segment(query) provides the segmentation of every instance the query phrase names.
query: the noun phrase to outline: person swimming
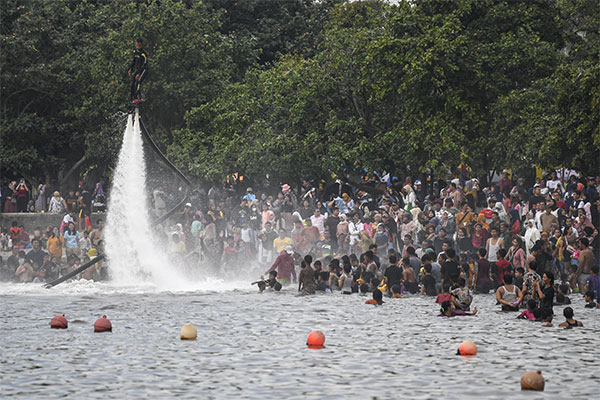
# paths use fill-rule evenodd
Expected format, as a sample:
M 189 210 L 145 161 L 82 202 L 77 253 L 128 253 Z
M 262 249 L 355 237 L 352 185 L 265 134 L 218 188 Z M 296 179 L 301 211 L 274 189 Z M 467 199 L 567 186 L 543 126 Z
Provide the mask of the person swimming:
M 441 306 L 441 313 L 437 316 L 442 317 L 446 317 L 465 316 L 469 316 L 476 315 L 477 313 L 477 309 L 475 306 L 472 313 L 466 312 L 457 312 L 455 311 L 455 307 L 452 301 L 444 301 Z

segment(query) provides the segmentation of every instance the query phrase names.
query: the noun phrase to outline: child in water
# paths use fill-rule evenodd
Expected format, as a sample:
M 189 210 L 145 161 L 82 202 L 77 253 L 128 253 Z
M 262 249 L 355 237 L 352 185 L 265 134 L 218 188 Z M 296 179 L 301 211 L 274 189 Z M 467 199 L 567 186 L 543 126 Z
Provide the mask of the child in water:
M 573 310 L 571 307 L 567 307 L 563 310 L 563 314 L 566 319 L 566 321 L 558 325 L 561 327 L 571 328 L 576 327 L 583 327 L 583 323 L 574 319 L 573 318 L 574 315 Z
M 262 278 L 258 281 L 252 283 L 252 285 L 257 284 L 259 289 L 260 294 L 261 293 L 267 288 L 271 288 L 276 291 L 280 291 L 282 287 L 281 283 L 276 280 L 277 275 L 277 271 L 274 270 L 269 272 L 269 279 L 265 280 Z
M 537 306 L 537 302 L 535 300 L 531 299 L 527 301 L 527 309 L 522 312 L 517 318 L 519 319 L 523 319 L 534 320 L 536 319 L 534 312 Z
M 475 306 L 472 313 L 466 312 L 457 312 L 456 313 L 454 304 L 450 301 L 444 301 L 441 306 L 441 313 L 437 316 L 442 317 L 468 316 L 475 315 L 477 314 L 477 309 Z

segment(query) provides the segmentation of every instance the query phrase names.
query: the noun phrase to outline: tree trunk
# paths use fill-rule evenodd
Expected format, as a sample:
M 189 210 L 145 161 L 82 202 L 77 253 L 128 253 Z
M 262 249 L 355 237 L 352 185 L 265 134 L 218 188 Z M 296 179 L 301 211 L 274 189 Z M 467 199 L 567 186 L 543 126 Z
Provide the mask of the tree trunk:
M 87 158 L 87 154 L 84 154 L 67 172 L 60 180 L 60 185 L 61 189 L 65 186 L 70 176 L 80 167 L 83 162 L 85 162 Z

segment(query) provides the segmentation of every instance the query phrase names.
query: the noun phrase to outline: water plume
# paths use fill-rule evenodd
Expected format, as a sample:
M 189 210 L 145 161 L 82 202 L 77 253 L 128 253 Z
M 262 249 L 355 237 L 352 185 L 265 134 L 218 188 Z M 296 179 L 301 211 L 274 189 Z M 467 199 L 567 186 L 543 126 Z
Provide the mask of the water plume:
M 105 247 L 111 278 L 117 285 L 137 285 L 145 283 L 153 284 L 162 289 L 177 289 L 185 287 L 185 281 L 169 261 L 166 252 L 158 246 L 153 234 L 154 228 L 150 221 L 146 184 L 146 166 L 138 112 L 134 115 L 129 114 L 116 169 L 115 167 L 108 207 L 107 223 L 104 231 Z

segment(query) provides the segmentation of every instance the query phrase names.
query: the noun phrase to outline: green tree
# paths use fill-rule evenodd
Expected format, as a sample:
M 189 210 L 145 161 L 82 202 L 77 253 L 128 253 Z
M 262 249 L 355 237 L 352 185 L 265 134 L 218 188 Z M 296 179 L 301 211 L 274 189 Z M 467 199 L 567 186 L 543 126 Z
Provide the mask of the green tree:
M 231 78 L 233 46 L 230 39 L 219 33 L 219 18 L 199 1 L 189 8 L 179 2 L 121 0 L 117 1 L 54 1 L 30 0 L 23 4 L 17 1 L 1 9 L 2 79 L 0 142 L 0 163 L 2 170 L 48 181 L 63 181 L 76 172 L 91 167 L 104 171 L 115 162 L 123 126 L 115 126 L 115 118 L 128 99 L 129 81 L 126 72 L 136 37 L 143 36 L 150 59 L 150 76 L 145 86 L 144 95 L 148 100 L 144 108 L 145 118 L 160 144 L 170 142 L 170 132 L 183 126 L 183 118 L 186 110 L 209 101 L 221 93 Z

